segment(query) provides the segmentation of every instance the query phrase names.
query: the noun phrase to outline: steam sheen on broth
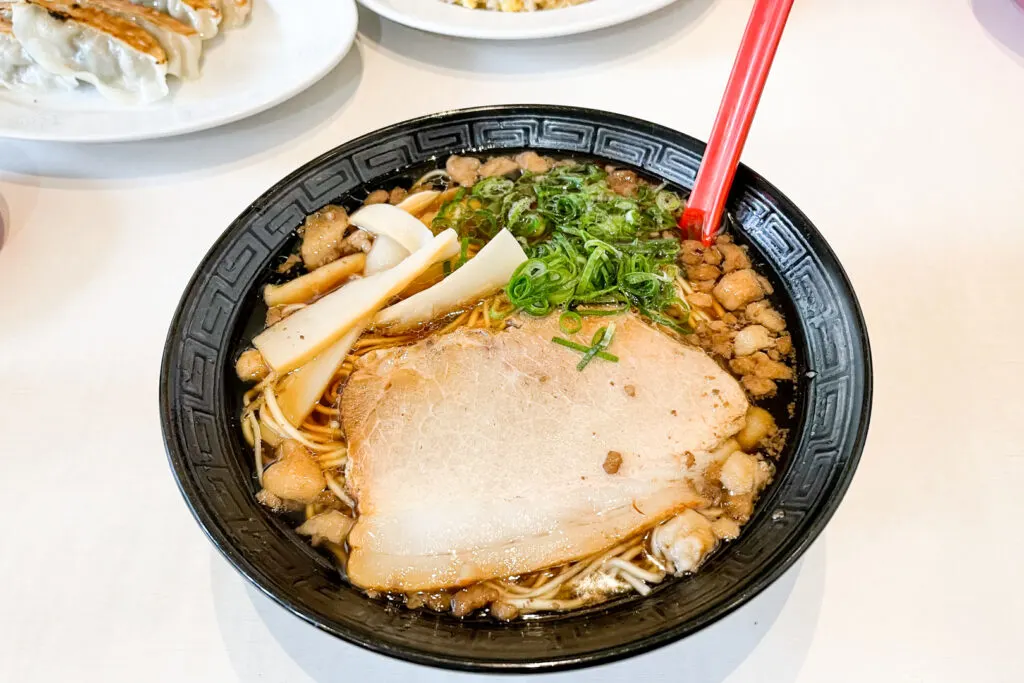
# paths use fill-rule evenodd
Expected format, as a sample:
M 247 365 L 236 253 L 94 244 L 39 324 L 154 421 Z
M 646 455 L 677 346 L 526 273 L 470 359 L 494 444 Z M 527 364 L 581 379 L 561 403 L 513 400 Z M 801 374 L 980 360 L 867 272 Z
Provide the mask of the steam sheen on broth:
M 786 436 L 765 402 L 793 377 L 793 344 L 783 316 L 771 303 L 772 286 L 727 232 L 710 248 L 682 238 L 674 225 L 685 204 L 681 195 L 626 170 L 525 152 L 513 157 L 452 157 L 411 184 L 377 188 L 353 214 L 331 205 L 306 218 L 299 249 L 279 267 L 282 283 L 266 286 L 267 327 L 238 358 L 236 373 L 253 386 L 243 395 L 242 430 L 252 450 L 259 501 L 276 512 L 300 514 L 297 532 L 334 557 L 342 574 L 368 594 L 462 617 L 481 611 L 503 620 L 591 605 L 624 593 L 646 594 L 665 578 L 695 572 L 717 546 L 737 537 L 770 479 Z

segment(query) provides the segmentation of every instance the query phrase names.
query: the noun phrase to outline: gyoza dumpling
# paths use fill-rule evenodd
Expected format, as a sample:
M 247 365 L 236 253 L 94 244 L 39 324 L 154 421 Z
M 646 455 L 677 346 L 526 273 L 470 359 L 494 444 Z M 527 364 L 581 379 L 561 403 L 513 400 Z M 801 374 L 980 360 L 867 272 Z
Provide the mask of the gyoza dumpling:
M 203 40 L 209 40 L 217 35 L 222 21 L 222 14 L 219 8 L 219 0 L 130 0 L 133 4 L 145 6 L 166 14 L 190 26 L 197 31 Z
M 52 0 L 24 0 L 13 5 L 13 24 L 14 34 L 32 58 L 49 72 L 91 83 L 107 98 L 126 104 L 146 104 L 168 95 L 166 53 L 154 37 L 133 23 L 72 1 Z
M 202 41 L 198 32 L 186 24 L 156 10 L 148 7 L 134 4 L 128 0 L 78 0 L 79 4 L 101 10 L 109 14 L 128 20 L 142 28 L 156 38 L 167 55 L 167 69 L 169 74 L 185 79 L 198 77 L 200 70 L 200 59 L 202 52 Z
M 31 58 L 14 35 L 10 17 L 4 3 L 0 3 L 0 85 L 9 89 L 34 92 L 62 91 L 75 89 L 78 83 L 75 79 L 56 75 L 47 71 Z
M 252 8 L 252 0 L 220 0 L 220 8 L 223 18 L 222 24 L 224 28 L 237 28 L 241 26 L 245 23 L 251 12 Z

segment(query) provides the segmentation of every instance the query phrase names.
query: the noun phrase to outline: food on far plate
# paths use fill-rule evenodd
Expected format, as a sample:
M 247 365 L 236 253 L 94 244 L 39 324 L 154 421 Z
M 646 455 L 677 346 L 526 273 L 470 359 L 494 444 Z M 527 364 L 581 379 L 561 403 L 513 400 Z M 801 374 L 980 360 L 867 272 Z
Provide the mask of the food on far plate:
M 74 78 L 51 73 L 34 61 L 14 35 L 10 15 L 3 12 L 3 5 L 0 5 L 0 86 L 14 90 L 51 91 L 71 90 L 77 87 L 78 81 Z
M 168 74 L 183 79 L 195 78 L 199 75 L 202 50 L 202 39 L 195 29 L 171 17 L 151 8 L 134 4 L 126 0 L 76 0 L 79 5 L 96 9 L 113 16 L 128 20 L 147 32 L 159 42 L 166 54 Z
M 591 0 L 441 0 L 444 2 L 472 9 L 482 9 L 506 12 L 526 12 L 560 8 L 583 4 Z
M 52 73 L 90 83 L 107 98 L 127 104 L 144 104 L 160 99 L 168 93 L 166 78 L 168 71 L 167 55 L 156 39 L 143 29 L 131 22 L 82 5 L 52 0 L 28 0 L 13 4 L 13 20 L 14 34 L 31 57 L 41 66 Z
M 785 443 L 784 401 L 770 400 L 794 379 L 794 351 L 784 316 L 772 304 L 773 289 L 743 247 L 725 233 L 710 247 L 681 238 L 675 224 L 685 205 L 681 195 L 633 171 L 527 152 L 490 158 L 454 157 L 411 182 L 372 189 L 360 206 L 329 205 L 309 216 L 299 231 L 302 239 L 265 288 L 266 326 L 237 360 L 236 373 L 251 386 L 242 398 L 241 430 L 252 451 L 260 503 L 293 518 L 297 533 L 335 558 L 344 577 L 368 594 L 459 616 L 480 612 L 501 620 L 592 605 L 623 593 L 649 594 L 652 585 L 696 571 L 715 549 L 741 533 Z
M 231 27 L 243 25 L 251 10 L 251 0 L 19 0 L 15 2 L 0 2 L 0 85 L 13 90 L 41 93 L 73 89 L 81 82 L 91 84 L 107 99 L 127 105 L 147 104 L 161 99 L 169 94 L 168 75 L 184 80 L 199 77 L 204 40 L 217 35 L 219 26 Z
M 223 27 L 229 29 L 237 28 L 244 25 L 252 10 L 252 0 L 221 0 L 218 4 L 223 17 Z
M 146 6 L 166 14 L 188 25 L 198 32 L 203 40 L 208 40 L 216 37 L 223 22 L 224 16 L 220 9 L 218 0 L 130 0 L 133 4 Z
M 133 4 L 144 5 L 166 13 L 183 22 L 187 23 L 200 33 L 203 39 L 207 40 L 216 36 L 221 28 L 228 29 L 242 27 L 252 11 L 252 0 L 130 0 Z

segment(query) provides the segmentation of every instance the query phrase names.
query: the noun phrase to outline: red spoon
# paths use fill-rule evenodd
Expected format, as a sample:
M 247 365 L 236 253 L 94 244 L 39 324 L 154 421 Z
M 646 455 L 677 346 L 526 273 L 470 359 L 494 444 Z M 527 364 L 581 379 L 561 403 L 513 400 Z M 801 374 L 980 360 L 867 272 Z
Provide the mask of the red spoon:
M 725 204 L 752 121 L 793 2 L 793 0 L 756 0 L 737 55 L 687 207 L 680 218 L 679 225 L 684 234 L 693 239 L 700 238 L 705 246 L 710 246 L 717 234 Z

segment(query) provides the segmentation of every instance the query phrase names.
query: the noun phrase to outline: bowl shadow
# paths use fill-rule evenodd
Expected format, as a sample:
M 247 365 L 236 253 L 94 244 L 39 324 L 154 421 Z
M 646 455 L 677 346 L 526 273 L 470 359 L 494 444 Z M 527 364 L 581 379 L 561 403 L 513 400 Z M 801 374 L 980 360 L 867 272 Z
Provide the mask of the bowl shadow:
M 583 676 L 592 683 L 618 683 L 641 675 L 644 681 L 678 681 L 682 671 L 688 683 L 723 683 L 741 669 L 754 672 L 754 679 L 785 683 L 796 680 L 808 653 L 817 623 L 824 594 L 826 559 L 824 534 L 782 577 L 742 608 L 688 638 L 636 657 L 587 669 Z M 447 671 L 391 659 L 344 642 L 292 615 L 236 573 L 218 552 L 211 550 L 211 579 L 215 613 L 227 653 L 240 681 L 295 680 L 298 669 L 316 683 L 348 683 L 356 672 L 366 681 L 417 681 L 482 680 L 484 675 Z M 579 679 L 580 671 L 539 674 L 535 678 L 556 683 Z
M 717 0 L 682 0 L 653 13 L 620 25 L 583 34 L 555 38 L 517 41 L 490 41 L 449 37 L 431 34 L 384 19 L 360 6 L 359 27 L 362 40 L 372 43 L 376 49 L 389 53 L 406 62 L 432 66 L 440 70 L 469 72 L 512 77 L 532 77 L 541 69 L 547 73 L 599 68 L 604 63 L 633 60 L 671 39 L 677 39 L 694 29 Z

